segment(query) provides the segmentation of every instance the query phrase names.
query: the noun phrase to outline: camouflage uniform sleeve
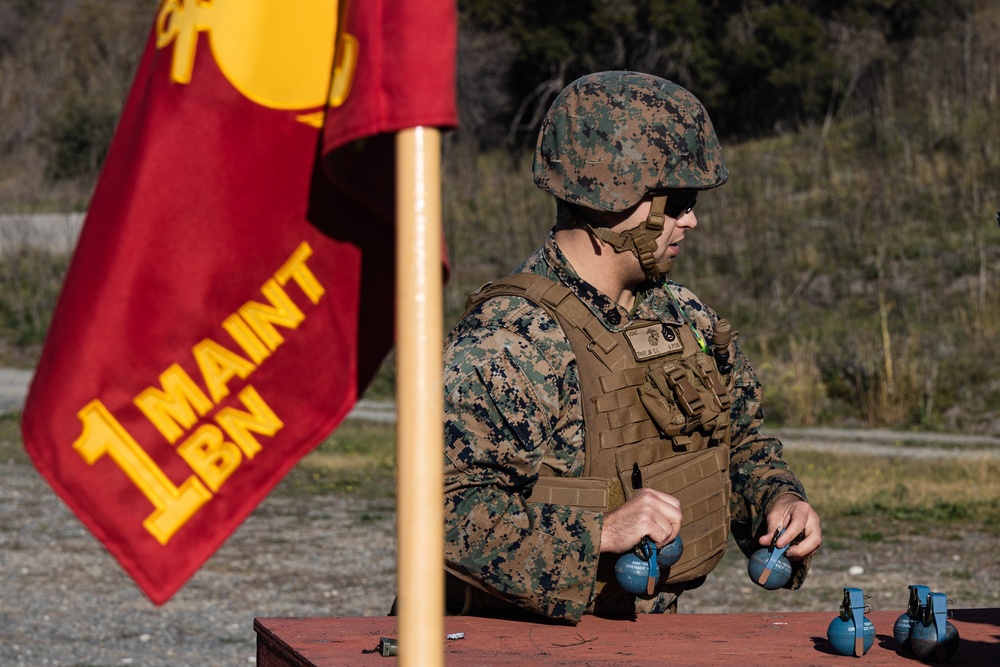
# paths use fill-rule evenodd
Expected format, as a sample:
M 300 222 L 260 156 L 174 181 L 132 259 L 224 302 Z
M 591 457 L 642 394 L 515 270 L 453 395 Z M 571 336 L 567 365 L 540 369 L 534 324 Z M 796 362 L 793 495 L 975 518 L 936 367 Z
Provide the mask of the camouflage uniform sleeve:
M 483 590 L 523 609 L 555 618 L 578 621 L 594 593 L 602 516 L 598 513 L 562 506 L 529 502 L 530 490 L 538 476 L 550 444 L 564 416 L 570 369 L 562 365 L 557 338 L 566 339 L 544 312 L 517 298 L 489 300 L 467 316 L 454 330 L 445 351 L 445 553 L 448 570 Z
M 733 492 L 731 503 L 731 527 L 734 538 L 744 553 L 749 557 L 760 547 L 758 540 L 767 531 L 766 513 L 777 497 L 789 493 L 807 500 L 804 487 L 782 458 L 782 444 L 778 438 L 759 433 L 763 423 L 762 386 L 739 345 L 734 345 L 735 355 L 732 418 L 732 440 L 730 470 Z M 808 570 L 808 560 L 793 562 L 793 575 L 787 587 L 798 588 L 803 582 Z
M 760 430 L 763 424 L 763 392 L 761 383 L 735 336 L 729 348 L 733 364 L 731 387 L 732 394 L 730 475 L 732 486 L 731 509 L 731 530 L 736 542 L 749 558 L 760 546 L 757 540 L 767 532 L 766 515 L 773 502 L 781 495 L 790 493 L 807 501 L 805 489 L 784 460 L 782 444 L 778 438 L 762 434 Z M 719 317 L 685 288 L 674 285 L 675 290 L 686 314 L 709 342 Z M 793 575 L 787 587 L 799 588 L 808 572 L 809 559 L 793 562 Z

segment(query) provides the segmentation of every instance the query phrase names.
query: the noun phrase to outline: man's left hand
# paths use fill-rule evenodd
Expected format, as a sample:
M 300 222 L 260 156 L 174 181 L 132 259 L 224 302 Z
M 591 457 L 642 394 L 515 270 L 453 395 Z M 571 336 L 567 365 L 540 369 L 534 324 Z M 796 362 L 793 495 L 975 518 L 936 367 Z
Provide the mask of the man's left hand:
M 791 560 L 801 560 L 813 554 L 819 547 L 822 541 L 822 530 L 820 518 L 809 503 L 792 494 L 785 494 L 776 498 L 766 516 L 768 532 L 760 538 L 759 543 L 764 546 L 769 546 L 777 529 L 784 529 L 775 546 L 780 548 L 801 536 L 801 540 L 789 547 L 785 554 Z

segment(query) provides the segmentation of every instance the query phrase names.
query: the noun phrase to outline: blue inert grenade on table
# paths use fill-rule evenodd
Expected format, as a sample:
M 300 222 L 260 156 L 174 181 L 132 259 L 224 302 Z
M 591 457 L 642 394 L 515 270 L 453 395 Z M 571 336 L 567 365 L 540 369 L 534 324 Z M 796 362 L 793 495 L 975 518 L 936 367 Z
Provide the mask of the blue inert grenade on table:
M 827 636 L 836 652 L 842 655 L 860 657 L 866 653 L 874 643 L 875 635 L 874 625 L 865 615 L 865 607 L 863 590 L 855 588 L 845 588 L 839 615 L 832 620 L 828 627 Z
M 748 572 L 751 580 L 768 590 L 776 590 L 787 584 L 792 574 L 792 566 L 785 554 L 791 543 L 779 548 L 775 546 L 783 530 L 779 528 L 775 533 L 769 548 L 761 548 L 754 552 L 750 559 L 748 566 Z
M 944 662 L 950 659 L 957 651 L 960 641 L 958 632 L 954 625 L 947 621 L 947 600 L 945 594 L 935 592 L 927 596 L 922 615 L 912 627 L 909 634 L 909 643 L 916 656 L 922 660 Z
M 922 618 L 927 598 L 931 592 L 929 586 L 912 584 L 909 587 L 909 597 L 907 609 L 895 622 L 893 631 L 896 642 L 902 649 L 909 649 L 909 638 L 912 627 Z
M 624 554 L 615 562 L 615 577 L 619 584 L 628 592 L 635 595 L 653 595 L 662 569 L 668 568 L 679 560 L 683 550 L 683 543 L 679 536 L 659 550 L 649 537 L 644 537 L 632 552 Z

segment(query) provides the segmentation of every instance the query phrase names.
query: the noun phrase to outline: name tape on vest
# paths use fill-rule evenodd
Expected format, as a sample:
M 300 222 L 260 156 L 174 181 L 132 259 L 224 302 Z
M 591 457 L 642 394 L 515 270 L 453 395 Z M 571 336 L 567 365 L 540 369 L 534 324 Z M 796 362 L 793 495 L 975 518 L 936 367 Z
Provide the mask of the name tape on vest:
M 659 322 L 630 329 L 624 332 L 637 360 L 650 359 L 680 351 L 684 348 L 679 336 L 671 328 L 662 326 Z

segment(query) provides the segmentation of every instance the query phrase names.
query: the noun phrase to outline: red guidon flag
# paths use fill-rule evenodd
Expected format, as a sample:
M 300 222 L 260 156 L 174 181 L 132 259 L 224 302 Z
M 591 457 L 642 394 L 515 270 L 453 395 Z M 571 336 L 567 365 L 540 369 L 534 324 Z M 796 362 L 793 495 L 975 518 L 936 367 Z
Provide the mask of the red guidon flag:
M 454 82 L 455 7 L 446 0 L 360 0 L 338 7 L 337 0 L 163 0 L 90 208 L 22 415 L 25 445 L 41 474 L 157 605 L 169 599 L 238 526 L 284 475 L 342 421 L 390 348 L 393 338 L 393 144 L 377 137 L 410 126 L 453 126 L 456 122 Z

